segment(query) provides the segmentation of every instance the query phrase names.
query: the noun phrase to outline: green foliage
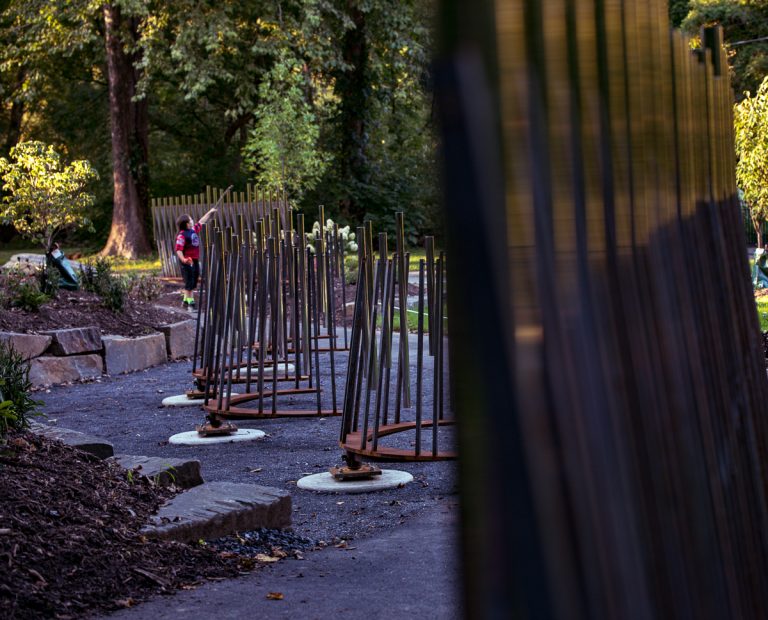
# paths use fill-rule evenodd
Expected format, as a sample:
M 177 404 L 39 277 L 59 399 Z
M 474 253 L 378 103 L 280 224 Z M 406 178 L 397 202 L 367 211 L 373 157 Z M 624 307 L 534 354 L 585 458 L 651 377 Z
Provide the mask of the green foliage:
M 729 64 L 731 71 L 731 81 L 738 100 L 745 91 L 755 92 L 768 72 L 768 41 L 753 41 L 765 37 L 768 33 L 768 3 L 762 1 L 756 2 L 740 0 L 689 0 L 690 12 L 681 24 L 681 28 L 696 37 L 702 26 L 720 24 L 723 28 L 725 45 L 729 50 Z M 739 42 L 739 45 L 728 48 L 730 44 Z M 741 44 L 745 41 L 754 42 Z
M 114 312 L 122 312 L 124 307 L 129 288 L 124 278 L 113 273 L 111 260 L 104 257 L 97 257 L 95 261 L 83 263 L 80 270 L 80 282 L 83 289 L 96 294 L 100 297 L 104 306 Z
M 264 78 L 259 88 L 260 102 L 255 111 L 256 122 L 244 151 L 245 161 L 255 173 L 259 185 L 270 190 L 285 191 L 292 200 L 300 201 L 306 192 L 316 186 L 328 164 L 328 155 L 317 148 L 320 131 L 317 117 L 306 99 L 308 77 L 300 60 L 292 57 L 286 50 L 281 50 L 271 70 Z
M 4 436 L 9 429 L 22 430 L 29 426 L 29 419 L 40 402 L 32 399 L 29 394 L 31 383 L 29 379 L 29 363 L 25 361 L 22 354 L 15 350 L 11 344 L 0 340 L 0 436 Z
M 86 185 L 98 176 L 87 161 L 75 161 L 65 167 L 55 147 L 36 141 L 19 143 L 10 150 L 10 159 L 0 158 L 0 173 L 4 182 L 5 202 L 0 214 L 4 221 L 13 225 L 19 233 L 42 244 L 46 251 L 50 251 L 55 237 L 61 231 L 68 228 L 90 226 L 90 221 L 87 216 L 87 210 L 93 203 L 93 196 L 85 192 Z
M 737 182 L 743 193 L 743 199 L 749 208 L 752 221 L 759 236 L 762 224 L 768 217 L 768 77 L 762 83 L 754 97 L 749 94 L 734 107 L 734 123 L 736 148 L 738 159 L 736 167 Z
M 670 23 L 673 28 L 679 28 L 681 24 L 688 14 L 690 10 L 690 4 L 689 0 L 669 0 L 669 5 L 668 7 Z
M 129 277 L 126 284 L 126 291 L 128 296 L 144 302 L 152 302 L 158 299 L 163 291 L 163 284 L 160 279 L 152 275 L 143 274 L 141 275 L 134 275 Z
M 51 298 L 55 298 L 58 294 L 59 288 L 61 281 L 61 276 L 59 271 L 53 264 L 47 264 L 39 270 L 38 275 L 41 292 Z
M 49 296 L 42 291 L 40 285 L 41 279 L 39 274 L 28 273 L 20 269 L 16 268 L 4 273 L 0 281 L 0 289 L 4 290 L 2 303 L 30 312 L 37 312 L 41 306 L 49 300 Z

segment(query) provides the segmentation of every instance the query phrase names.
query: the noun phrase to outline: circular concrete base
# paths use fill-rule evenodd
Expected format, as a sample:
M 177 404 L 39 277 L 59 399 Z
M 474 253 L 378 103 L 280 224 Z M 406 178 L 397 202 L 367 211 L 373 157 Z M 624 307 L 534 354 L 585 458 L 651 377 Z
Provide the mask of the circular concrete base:
M 195 431 L 184 432 L 174 435 L 169 438 L 169 443 L 173 445 L 187 445 L 185 446 L 228 443 L 251 441 L 262 438 L 266 435 L 263 431 L 254 429 L 244 429 L 240 428 L 236 433 L 229 435 L 213 436 L 205 437 L 201 436 Z
M 278 377 L 288 375 L 293 375 L 295 372 L 295 364 L 278 363 L 277 366 Z M 273 366 L 265 366 L 265 377 L 270 378 L 273 373 Z M 252 375 L 258 371 L 258 363 L 254 362 L 251 366 L 252 370 Z M 240 368 L 242 373 L 247 370 L 249 364 L 245 363 Z
M 341 482 L 336 480 L 327 472 L 306 476 L 298 480 L 297 485 L 300 489 L 322 492 L 351 493 L 364 493 L 396 488 L 412 481 L 413 477 L 410 473 L 396 470 L 382 470 L 382 474 L 369 480 L 347 481 Z
M 180 395 L 165 397 L 161 403 L 163 407 L 180 407 L 201 406 L 205 403 L 204 399 L 189 399 L 185 393 Z M 236 395 L 238 393 L 233 390 L 232 395 Z

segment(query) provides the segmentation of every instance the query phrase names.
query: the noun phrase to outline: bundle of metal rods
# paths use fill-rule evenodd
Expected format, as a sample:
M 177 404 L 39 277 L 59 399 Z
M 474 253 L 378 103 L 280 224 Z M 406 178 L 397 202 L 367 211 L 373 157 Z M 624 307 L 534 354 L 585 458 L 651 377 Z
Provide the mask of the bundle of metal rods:
M 176 225 L 177 218 L 183 214 L 188 214 L 197 221 L 207 211 L 221 200 L 218 210 L 218 221 L 220 226 L 234 228 L 239 217 L 244 218 L 245 226 L 253 231 L 257 221 L 266 219 L 278 208 L 284 229 L 287 225 L 290 210 L 287 196 L 283 193 L 267 192 L 248 184 L 245 192 L 230 193 L 208 186 L 204 192 L 197 195 L 154 198 L 151 203 L 154 237 L 161 263 L 161 272 L 164 277 L 180 277 L 180 269 L 174 250 L 175 239 L 178 232 Z
M 340 414 L 336 397 L 335 351 L 347 349 L 349 330 L 346 324 L 346 292 L 344 252 L 337 225 L 332 229 L 321 228 L 310 247 L 305 246 L 303 214 L 297 214 L 294 230 L 292 211 L 288 209 L 287 228 L 282 227 L 283 220 L 276 207 L 270 216 L 255 221 L 253 230 L 248 229 L 244 216 L 238 216 L 235 228 L 212 228 L 203 238 L 207 249 L 201 288 L 201 307 L 198 317 L 193 374 L 210 418 L 245 418 L 273 416 L 324 416 Z M 282 396 L 313 395 L 311 405 L 302 409 L 281 405 Z M 341 326 L 337 329 L 337 290 L 341 299 Z M 328 364 L 330 371 L 327 385 L 320 384 Z M 233 384 L 242 393 L 232 394 Z M 323 407 L 323 392 L 329 402 Z
M 463 251 L 450 270 L 451 360 L 460 437 L 467 616 L 478 617 L 597 618 L 765 618 L 768 587 L 768 386 L 734 175 L 732 100 L 719 30 L 704 29 L 699 50 L 668 25 L 667 3 L 658 0 L 504 0 L 498 2 L 444 3 L 446 60 L 438 77 L 444 133 L 448 252 Z M 474 234 L 466 233 L 466 204 L 474 205 Z
M 374 251 L 371 225 L 358 229 L 358 277 L 345 391 L 340 445 L 345 450 L 348 463 L 364 460 L 395 461 L 424 461 L 456 458 L 451 445 L 443 446 L 440 441 L 439 427 L 453 424 L 453 419 L 446 415 L 445 396 L 445 252 L 435 256 L 434 239 L 428 236 L 425 241 L 426 258 L 419 261 L 417 301 L 415 310 L 408 307 L 409 253 L 405 250 L 403 213 L 397 213 L 396 252 L 390 257 L 386 232 L 378 234 L 378 257 Z M 414 338 L 416 351 L 415 370 L 416 378 L 415 395 L 412 399 L 411 370 L 411 342 Z M 410 335 L 409 316 L 415 315 L 416 335 Z M 431 390 L 425 390 L 425 373 L 432 372 Z M 393 359 L 397 367 L 393 375 Z

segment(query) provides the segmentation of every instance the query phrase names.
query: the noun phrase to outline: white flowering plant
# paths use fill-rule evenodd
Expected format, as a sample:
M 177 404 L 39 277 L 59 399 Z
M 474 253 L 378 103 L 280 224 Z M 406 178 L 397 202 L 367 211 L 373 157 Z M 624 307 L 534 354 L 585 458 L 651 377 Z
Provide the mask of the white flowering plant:
M 355 253 L 358 249 L 355 232 L 351 232 L 351 227 L 349 225 L 338 228 L 339 241 L 344 254 Z M 312 231 L 305 234 L 307 247 L 313 255 L 315 251 L 314 243 L 316 237 L 321 231 L 321 227 L 320 222 L 316 221 L 312 227 Z M 327 219 L 325 226 L 325 231 L 334 231 L 336 224 L 332 219 Z

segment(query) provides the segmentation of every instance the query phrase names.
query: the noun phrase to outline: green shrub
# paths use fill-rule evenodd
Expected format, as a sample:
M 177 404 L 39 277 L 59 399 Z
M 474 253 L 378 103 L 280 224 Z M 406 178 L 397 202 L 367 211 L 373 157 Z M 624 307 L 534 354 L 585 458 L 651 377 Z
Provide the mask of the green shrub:
M 29 363 L 25 361 L 22 354 L 14 349 L 10 343 L 0 342 L 0 436 L 4 436 L 8 430 L 22 430 L 29 426 L 29 418 L 35 414 L 35 410 L 41 403 L 31 398 L 29 392 L 31 385 L 29 378 Z
M 40 290 L 44 294 L 51 298 L 55 298 L 58 293 L 61 281 L 61 276 L 59 271 L 53 264 L 47 264 L 45 267 L 40 269 L 38 274 Z
M 40 288 L 40 281 L 38 276 L 26 273 L 19 269 L 14 269 L 7 272 L 3 277 L 2 288 L 4 289 L 3 298 L 3 304 L 21 308 L 27 311 L 36 312 L 50 298 Z
M 81 287 L 85 290 L 97 294 L 101 299 L 104 306 L 114 312 L 123 312 L 128 286 L 123 278 L 113 273 L 111 260 L 99 256 L 93 263 L 82 264 L 80 271 Z
M 148 302 L 152 302 L 158 299 L 163 291 L 163 284 L 161 280 L 155 276 L 142 274 L 144 275 L 132 276 L 127 283 L 127 290 L 128 296 L 141 301 Z
M 357 256 L 347 256 L 345 259 L 345 280 L 346 284 L 356 284 L 358 277 L 358 260 Z

